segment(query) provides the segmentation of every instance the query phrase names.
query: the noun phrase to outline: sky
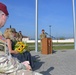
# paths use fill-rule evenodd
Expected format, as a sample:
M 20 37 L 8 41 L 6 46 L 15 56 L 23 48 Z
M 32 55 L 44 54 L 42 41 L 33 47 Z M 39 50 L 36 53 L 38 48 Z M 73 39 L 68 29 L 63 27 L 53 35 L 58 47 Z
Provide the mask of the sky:
M 38 38 L 40 38 L 41 30 L 44 29 L 46 33 L 47 32 L 50 36 L 51 33 L 51 36 L 58 38 L 59 37 L 66 37 L 66 38 L 70 37 L 74 37 L 74 31 L 73 16 L 72 0 L 38 0 Z M 0 29 L 3 33 L 5 30 L 5 29 L 10 27 L 11 24 L 12 28 L 15 28 L 17 32 L 22 31 L 22 34 L 25 36 L 27 36 L 31 38 L 31 39 L 34 38 L 35 38 L 35 34 L 36 28 L 35 22 L 36 12 L 35 14 L 36 10 L 36 8 L 35 1 L 37 0 L 0 0 L 0 2 L 1 2 L 7 5 L 7 8 L 9 12 L 9 16 L 6 23 L 4 27 Z M 76 6 L 76 0 L 75 1 L 75 8 Z M 47 36 L 49 37 L 48 34 Z

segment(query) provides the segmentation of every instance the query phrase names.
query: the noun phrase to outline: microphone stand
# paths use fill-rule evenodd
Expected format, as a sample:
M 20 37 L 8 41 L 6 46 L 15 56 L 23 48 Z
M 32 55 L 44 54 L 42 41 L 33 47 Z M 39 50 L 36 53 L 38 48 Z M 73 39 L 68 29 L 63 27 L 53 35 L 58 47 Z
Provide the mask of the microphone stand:
M 51 39 L 51 35 L 46 32 L 44 33 L 49 36 L 50 36 Z

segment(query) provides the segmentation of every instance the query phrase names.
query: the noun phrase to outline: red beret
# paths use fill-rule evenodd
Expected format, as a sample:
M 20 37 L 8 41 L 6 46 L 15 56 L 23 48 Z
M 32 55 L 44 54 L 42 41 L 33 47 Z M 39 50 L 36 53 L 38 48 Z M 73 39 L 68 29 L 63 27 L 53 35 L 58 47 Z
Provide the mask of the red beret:
M 7 10 L 7 6 L 4 4 L 0 2 L 0 10 L 3 11 L 8 17 L 9 14 Z

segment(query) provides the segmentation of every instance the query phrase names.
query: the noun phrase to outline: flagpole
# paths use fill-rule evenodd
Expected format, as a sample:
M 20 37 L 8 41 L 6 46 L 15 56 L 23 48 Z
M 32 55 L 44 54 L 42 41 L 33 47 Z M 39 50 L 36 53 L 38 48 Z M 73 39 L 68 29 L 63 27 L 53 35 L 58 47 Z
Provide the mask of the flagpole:
M 36 0 L 36 15 L 35 15 L 36 17 L 35 21 L 36 19 L 35 23 L 36 21 L 36 28 L 35 31 L 36 29 L 35 34 L 36 32 L 35 37 L 35 52 L 37 52 L 38 48 L 38 0 Z
M 76 27 L 75 16 L 75 2 L 76 1 L 72 0 L 73 10 L 73 16 L 74 28 L 74 48 L 76 51 Z

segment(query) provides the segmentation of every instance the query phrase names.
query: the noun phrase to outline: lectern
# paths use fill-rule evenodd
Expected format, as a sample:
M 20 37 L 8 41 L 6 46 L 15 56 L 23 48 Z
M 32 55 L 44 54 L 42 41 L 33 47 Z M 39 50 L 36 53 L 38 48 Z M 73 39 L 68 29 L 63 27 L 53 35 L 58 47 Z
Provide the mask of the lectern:
M 41 53 L 44 54 L 52 54 L 52 39 L 50 38 L 43 38 L 42 41 L 42 49 Z

